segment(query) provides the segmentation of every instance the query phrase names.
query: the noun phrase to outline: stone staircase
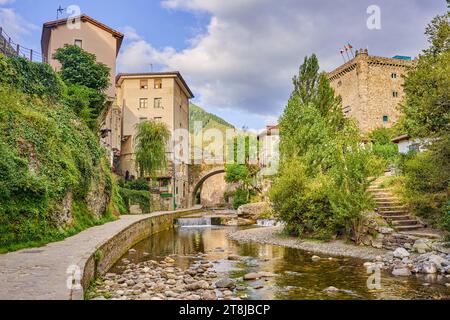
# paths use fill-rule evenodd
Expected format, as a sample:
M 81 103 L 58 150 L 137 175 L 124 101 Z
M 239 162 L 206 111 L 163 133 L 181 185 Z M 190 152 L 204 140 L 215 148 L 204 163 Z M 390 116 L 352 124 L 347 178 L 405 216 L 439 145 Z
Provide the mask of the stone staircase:
M 408 210 L 394 194 L 391 189 L 378 187 L 380 183 L 375 183 L 367 190 L 372 194 L 376 204 L 378 212 L 382 217 L 386 219 L 397 232 L 415 232 L 424 229 L 425 227 L 419 220 L 411 216 Z

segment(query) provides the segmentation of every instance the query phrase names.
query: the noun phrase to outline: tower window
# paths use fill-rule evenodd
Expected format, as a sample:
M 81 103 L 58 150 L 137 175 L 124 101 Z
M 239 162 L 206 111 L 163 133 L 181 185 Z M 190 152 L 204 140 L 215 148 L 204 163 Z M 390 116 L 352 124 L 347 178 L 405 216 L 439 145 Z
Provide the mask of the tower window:
M 397 79 L 397 74 L 396 73 L 392 73 L 391 76 L 392 79 Z
M 383 121 L 384 123 L 388 123 L 389 121 L 389 116 L 385 115 L 383 117 Z
M 398 96 L 398 92 L 397 91 L 393 91 L 392 94 L 394 98 L 397 98 Z

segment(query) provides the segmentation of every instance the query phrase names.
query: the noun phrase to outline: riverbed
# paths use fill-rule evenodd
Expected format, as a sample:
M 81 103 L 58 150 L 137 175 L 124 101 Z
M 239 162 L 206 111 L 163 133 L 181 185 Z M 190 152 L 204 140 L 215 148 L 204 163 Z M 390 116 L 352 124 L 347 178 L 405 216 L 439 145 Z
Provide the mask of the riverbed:
M 130 265 L 135 266 L 152 261 L 165 263 L 163 259 L 173 259 L 173 267 L 186 271 L 199 262 L 199 256 L 212 273 L 208 275 L 210 282 L 210 290 L 214 289 L 214 282 L 231 277 L 235 284 L 232 296 L 229 289 L 226 297 L 216 290 L 218 299 L 233 299 L 302 300 L 319 299 L 323 300 L 382 299 L 450 299 L 450 289 L 445 286 L 448 279 L 441 277 L 395 277 L 386 272 L 381 271 L 380 282 L 381 286 L 377 289 L 369 289 L 367 284 L 370 276 L 364 266 L 364 260 L 354 258 L 334 257 L 322 255 L 319 259 L 313 259 L 314 254 L 302 250 L 266 244 L 242 243 L 228 239 L 228 233 L 242 230 L 243 227 L 230 227 L 206 225 L 201 226 L 189 225 L 160 233 L 139 243 L 118 262 L 109 272 L 109 277 L 118 278 L 123 272 L 131 274 Z M 122 295 L 118 297 L 111 280 L 106 291 L 104 286 L 100 292 L 110 291 L 109 298 L 135 299 L 132 291 L 120 290 Z M 243 280 L 244 275 L 265 272 L 273 276 L 247 281 Z M 158 298 L 165 299 L 164 292 L 158 294 Z M 145 285 L 141 289 L 145 292 Z

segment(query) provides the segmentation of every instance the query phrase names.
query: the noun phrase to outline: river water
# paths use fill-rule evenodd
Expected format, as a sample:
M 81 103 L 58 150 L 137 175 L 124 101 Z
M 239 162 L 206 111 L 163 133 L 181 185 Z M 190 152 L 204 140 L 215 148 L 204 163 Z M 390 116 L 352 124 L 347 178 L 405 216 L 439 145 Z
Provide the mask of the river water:
M 270 245 L 252 244 L 243 244 L 227 239 L 227 233 L 235 230 L 239 227 L 227 227 L 206 225 L 198 227 L 194 226 L 179 227 L 157 234 L 141 242 L 134 247 L 136 253 L 128 253 L 123 257 L 134 263 L 138 263 L 148 260 L 160 260 L 169 255 L 176 254 L 176 265 L 187 269 L 193 261 L 184 255 L 199 253 L 209 254 L 206 258 L 214 263 L 216 271 L 223 272 L 225 276 L 238 279 L 247 273 L 265 271 L 275 273 L 276 277 L 263 280 L 239 283 L 248 287 L 242 294 L 242 298 L 253 299 L 275 299 L 280 300 L 337 299 L 341 300 L 358 299 L 450 299 L 450 289 L 445 287 L 446 278 L 439 276 L 398 278 L 385 272 L 381 272 L 381 290 L 370 290 L 367 286 L 368 275 L 362 260 L 346 258 L 335 258 L 331 260 L 323 256 L 321 262 L 313 262 L 311 258 L 313 254 L 299 250 Z M 120 261 L 110 271 L 117 273 L 122 273 L 124 267 Z M 231 261 L 227 259 L 230 254 L 238 255 L 243 258 L 239 261 Z M 341 289 L 336 293 L 328 293 L 323 290 L 331 286 Z

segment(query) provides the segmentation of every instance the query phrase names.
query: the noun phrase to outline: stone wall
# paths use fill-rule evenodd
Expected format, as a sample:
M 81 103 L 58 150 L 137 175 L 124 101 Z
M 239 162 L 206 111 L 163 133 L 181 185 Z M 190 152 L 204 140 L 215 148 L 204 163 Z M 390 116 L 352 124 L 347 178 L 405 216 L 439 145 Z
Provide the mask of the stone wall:
M 139 221 L 126 228 L 99 246 L 95 252 L 90 253 L 90 255 L 83 258 L 83 261 L 78 265 L 84 265 L 81 283 L 83 290 L 72 290 L 72 300 L 80 300 L 84 298 L 84 293 L 90 285 L 91 281 L 97 277 L 105 274 L 127 251 L 139 242 L 155 234 L 172 228 L 175 219 L 185 215 L 195 213 L 199 208 L 184 210 L 163 213 L 159 213 Z

